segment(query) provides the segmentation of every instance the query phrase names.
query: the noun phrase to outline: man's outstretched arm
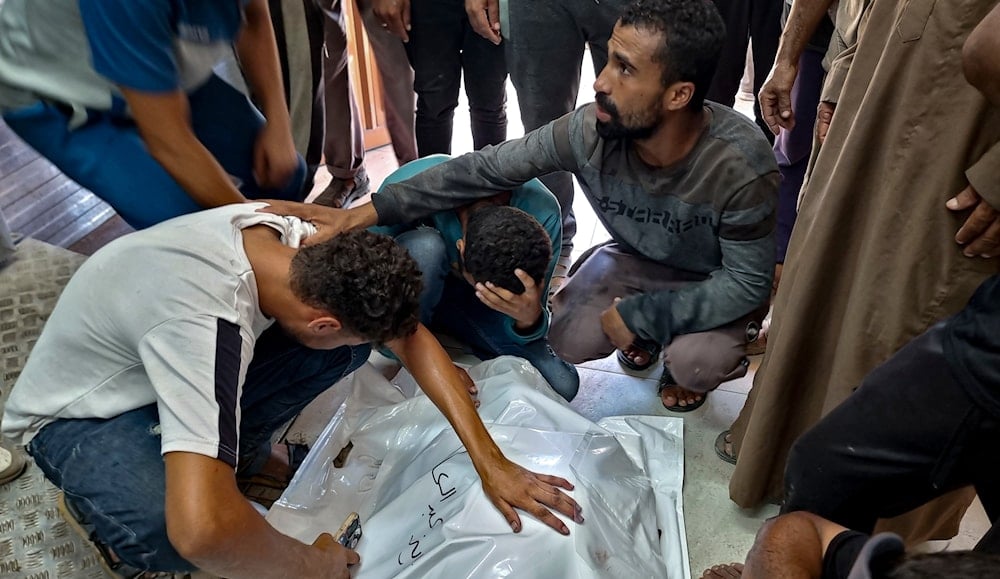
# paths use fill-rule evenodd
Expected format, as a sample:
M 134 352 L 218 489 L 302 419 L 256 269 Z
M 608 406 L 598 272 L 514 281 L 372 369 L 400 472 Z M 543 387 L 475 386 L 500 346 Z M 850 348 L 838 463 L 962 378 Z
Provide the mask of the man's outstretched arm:
M 573 485 L 560 477 L 538 474 L 525 469 L 507 459 L 496 445 L 482 422 L 468 393 L 468 387 L 449 357 L 432 334 L 421 324 L 415 333 L 387 344 L 411 373 L 428 397 L 441 411 L 452 425 L 465 446 L 480 477 L 486 494 L 517 533 L 523 526 L 515 509 L 526 511 L 562 534 L 569 534 L 569 528 L 548 509 L 553 509 L 579 523 L 583 522 L 579 505 L 560 489 L 573 490 Z
M 196 566 L 215 575 L 236 579 L 250 577 L 262 579 L 288 577 L 346 579 L 350 576 L 348 567 L 359 562 L 358 555 L 340 545 L 328 534 L 324 533 L 310 546 L 275 531 L 238 491 L 233 468 L 220 460 L 198 454 L 185 452 L 170 452 L 165 455 L 166 475 L 166 523 L 169 540 L 179 554 Z

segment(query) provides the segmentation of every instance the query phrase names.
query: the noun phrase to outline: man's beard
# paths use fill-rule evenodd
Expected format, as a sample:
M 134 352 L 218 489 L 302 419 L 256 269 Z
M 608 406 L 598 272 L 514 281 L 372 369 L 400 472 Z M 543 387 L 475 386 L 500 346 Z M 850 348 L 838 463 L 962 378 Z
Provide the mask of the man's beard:
M 625 126 L 622 121 L 622 117 L 617 108 L 606 93 L 596 93 L 596 100 L 599 106 L 612 117 L 610 121 L 604 122 L 597 120 L 596 127 L 598 134 L 604 139 L 609 140 L 628 139 L 639 140 L 651 137 L 659 125 L 660 119 L 655 117 L 649 123 L 631 127 Z

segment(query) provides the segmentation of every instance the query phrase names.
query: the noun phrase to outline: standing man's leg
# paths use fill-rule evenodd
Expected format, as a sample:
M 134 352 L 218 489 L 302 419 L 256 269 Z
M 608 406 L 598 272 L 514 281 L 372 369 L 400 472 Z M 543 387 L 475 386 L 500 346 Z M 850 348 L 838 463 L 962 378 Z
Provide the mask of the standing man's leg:
M 755 122 L 769 141 L 773 144 L 775 137 L 763 119 L 758 98 L 757 98 L 776 57 L 779 40 L 782 30 L 781 16 L 784 5 L 784 0 L 752 0 L 751 5 L 748 25 L 751 39 L 753 69 L 753 105 Z
M 745 70 L 749 35 L 751 0 L 713 0 L 725 24 L 726 36 L 711 85 L 706 95 L 706 99 L 732 107 Z M 770 70 L 773 60 L 763 70 Z
M 461 54 L 464 30 L 467 25 L 467 18 L 460 0 L 425 0 L 411 4 L 411 23 L 410 40 L 405 46 L 414 70 L 414 89 L 417 95 L 416 125 L 416 139 L 419 157 L 437 153 L 450 154 L 453 131 L 454 110 L 457 106 L 461 82 Z
M 954 380 L 943 352 L 944 323 L 940 323 L 909 343 L 865 378 L 858 390 L 795 443 L 789 456 L 785 477 L 786 500 L 782 512 L 805 510 L 858 531 L 871 532 L 877 519 L 901 515 L 949 491 L 973 484 L 990 502 L 988 514 L 995 524 L 1000 516 L 1000 507 L 995 500 L 1000 489 L 1000 471 L 994 467 L 997 442 L 1000 438 L 1000 422 L 973 402 Z
M 383 28 L 373 12 L 371 0 L 358 0 L 358 5 L 368 37 L 375 55 L 383 89 L 383 103 L 386 114 L 386 123 L 396 158 L 400 166 L 418 157 L 415 133 L 415 94 L 413 88 L 414 74 L 409 62 L 404 44 L 400 39 Z
M 462 52 L 462 64 L 466 94 L 469 102 L 471 126 L 474 148 L 478 150 L 488 145 L 496 145 L 507 139 L 506 92 L 507 69 L 503 46 L 495 45 L 477 34 L 466 19 L 464 23 L 464 34 Z
M 325 119 L 324 154 L 328 169 L 333 178 L 330 184 L 317 198 L 315 202 L 334 207 L 341 207 L 368 193 L 369 180 L 364 168 L 364 138 L 359 113 L 350 82 L 346 24 L 344 11 L 349 9 L 344 0 L 318 0 L 325 15 L 324 24 L 325 46 L 323 64 Z
M 525 132 L 529 132 L 575 109 L 580 82 L 580 72 L 586 40 L 565 0 L 538 2 L 534 0 L 508 0 L 509 26 L 502 28 L 506 61 L 517 94 L 521 117 Z M 563 172 L 543 176 L 541 180 L 557 199 L 561 206 L 563 222 L 563 248 L 553 248 L 566 258 L 563 270 L 568 266 L 568 258 L 572 248 L 572 240 L 576 232 L 576 222 L 572 210 L 574 188 L 571 174 Z M 601 4 L 587 3 L 589 10 L 602 10 Z

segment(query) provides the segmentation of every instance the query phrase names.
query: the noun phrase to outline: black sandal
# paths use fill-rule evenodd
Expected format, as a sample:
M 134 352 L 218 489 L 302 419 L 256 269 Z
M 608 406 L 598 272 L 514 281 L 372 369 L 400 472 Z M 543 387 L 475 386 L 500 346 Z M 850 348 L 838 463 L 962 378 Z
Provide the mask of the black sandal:
M 679 396 L 676 404 L 669 406 L 663 404 L 664 408 L 672 412 L 685 413 L 693 411 L 701 407 L 707 400 L 708 392 L 700 393 L 701 399 L 689 404 L 681 405 Z M 660 396 L 662 404 L 662 391 L 668 387 L 679 386 L 666 366 L 658 382 L 657 395 Z
M 635 371 L 642 371 L 647 369 L 657 362 L 662 348 L 660 344 L 652 340 L 636 337 L 631 346 L 631 350 L 637 350 L 647 355 L 647 362 L 643 364 L 639 364 L 635 362 L 622 350 L 618 350 L 617 357 L 620 364 L 626 368 Z

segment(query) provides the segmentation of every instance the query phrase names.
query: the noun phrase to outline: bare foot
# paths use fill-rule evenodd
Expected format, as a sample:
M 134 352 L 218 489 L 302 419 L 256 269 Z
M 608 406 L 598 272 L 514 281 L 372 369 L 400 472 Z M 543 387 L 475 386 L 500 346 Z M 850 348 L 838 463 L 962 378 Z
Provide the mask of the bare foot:
M 737 579 L 741 577 L 744 565 L 740 563 L 732 563 L 725 565 L 717 565 L 705 570 L 701 578 L 702 579 Z
M 685 407 L 696 403 L 702 400 L 703 394 L 687 390 L 680 386 L 674 385 L 663 388 L 660 392 L 661 401 L 664 406 L 668 408 L 676 406 Z
M 643 366 L 648 364 L 650 356 L 647 352 L 631 347 L 622 349 L 622 354 L 637 366 Z

